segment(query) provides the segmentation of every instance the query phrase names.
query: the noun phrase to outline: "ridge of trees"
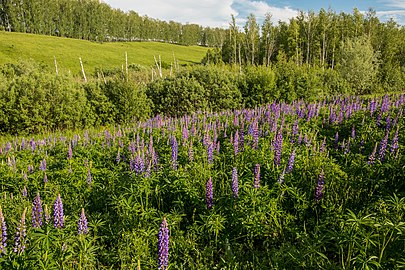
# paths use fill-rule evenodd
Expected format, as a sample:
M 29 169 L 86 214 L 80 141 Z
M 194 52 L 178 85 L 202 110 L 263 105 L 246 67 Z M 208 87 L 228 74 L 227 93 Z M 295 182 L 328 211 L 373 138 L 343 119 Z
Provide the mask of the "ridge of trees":
M 225 29 L 219 28 L 205 27 L 195 24 L 183 24 L 172 21 L 168 22 L 140 15 L 134 11 L 125 12 L 119 9 L 112 8 L 108 4 L 95 0 L 1 0 L 0 5 L 0 29 L 8 31 L 58 36 L 102 42 L 107 41 L 159 41 L 187 45 L 198 45 L 214 47 L 222 45 L 225 34 Z

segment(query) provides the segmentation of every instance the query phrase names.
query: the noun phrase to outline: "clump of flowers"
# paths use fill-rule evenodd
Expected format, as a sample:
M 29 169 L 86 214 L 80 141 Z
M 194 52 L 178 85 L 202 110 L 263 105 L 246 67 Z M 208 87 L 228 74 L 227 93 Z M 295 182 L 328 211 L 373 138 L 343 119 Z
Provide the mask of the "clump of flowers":
M 82 208 L 80 218 L 79 216 L 78 227 L 78 234 L 87 234 L 88 232 L 88 223 L 87 219 L 85 215 L 84 208 Z
M 206 204 L 208 209 L 211 209 L 213 206 L 213 191 L 212 178 L 210 177 L 206 184 Z
M 58 229 L 59 229 L 63 228 L 64 224 L 64 220 L 63 205 L 60 194 L 59 193 L 54 203 L 54 227 Z

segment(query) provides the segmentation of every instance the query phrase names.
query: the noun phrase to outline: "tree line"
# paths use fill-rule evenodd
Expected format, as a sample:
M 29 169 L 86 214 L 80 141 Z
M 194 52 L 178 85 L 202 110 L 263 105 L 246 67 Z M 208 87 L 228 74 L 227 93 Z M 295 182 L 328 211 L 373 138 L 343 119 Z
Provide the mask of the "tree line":
M 55 0 L 51 1 L 41 0 L 0 0 L 0 30 L 58 36 L 103 42 L 108 41 L 160 41 L 186 45 L 221 46 L 225 36 L 225 29 L 206 27 L 195 24 L 183 24 L 172 21 L 168 22 L 140 15 L 134 11 L 125 12 L 119 9 L 115 9 L 97 0 Z

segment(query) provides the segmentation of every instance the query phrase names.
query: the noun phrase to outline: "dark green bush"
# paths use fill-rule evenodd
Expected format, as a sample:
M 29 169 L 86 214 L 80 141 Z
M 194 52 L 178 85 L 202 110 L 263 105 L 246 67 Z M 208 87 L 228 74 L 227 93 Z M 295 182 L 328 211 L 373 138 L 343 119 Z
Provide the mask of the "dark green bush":
M 147 95 L 152 100 L 155 114 L 164 114 L 173 116 L 186 114 L 205 109 L 208 107 L 208 102 L 206 99 L 203 86 L 194 78 L 181 77 L 177 78 L 171 78 L 171 77 L 149 83 L 147 87 Z

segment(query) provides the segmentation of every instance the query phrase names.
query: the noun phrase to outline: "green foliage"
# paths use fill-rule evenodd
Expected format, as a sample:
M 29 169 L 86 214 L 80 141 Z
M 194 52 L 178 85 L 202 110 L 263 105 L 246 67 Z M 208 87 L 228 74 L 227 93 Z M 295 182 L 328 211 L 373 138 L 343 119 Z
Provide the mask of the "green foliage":
M 93 124 L 87 122 L 86 117 L 88 113 L 88 109 L 86 97 L 78 84 L 68 77 L 52 75 L 41 71 L 43 68 L 30 63 L 17 65 L 12 64 L 4 66 L 1 72 L 4 80 L 0 94 L 0 99 L 4 105 L 2 112 L 3 116 L 1 120 L 1 132 L 7 132 L 16 133 L 20 131 L 33 132 L 43 131 L 47 129 L 66 128 L 73 129 Z
M 205 97 L 205 93 L 204 89 L 196 79 L 192 78 L 181 77 L 179 78 L 167 78 L 150 83 L 147 87 L 147 95 L 152 100 L 153 104 L 154 113 L 161 114 L 171 115 L 171 116 L 188 114 L 199 110 L 203 110 L 208 107 L 208 103 Z
M 244 102 L 244 106 L 251 108 L 262 104 L 266 104 L 271 102 L 271 101 L 280 99 L 280 95 L 279 88 L 276 87 L 276 75 L 273 68 L 261 66 L 257 67 L 249 66 L 244 69 L 244 76 L 240 79 L 241 83 L 239 87 L 242 94 L 242 97 Z
M 353 40 L 348 40 L 343 43 L 341 50 L 341 62 L 338 69 L 342 77 L 348 81 L 351 87 L 355 90 L 355 94 L 369 94 L 373 92 L 372 87 L 376 80 L 378 69 L 378 53 L 375 52 L 370 41 L 367 37 L 360 37 Z

